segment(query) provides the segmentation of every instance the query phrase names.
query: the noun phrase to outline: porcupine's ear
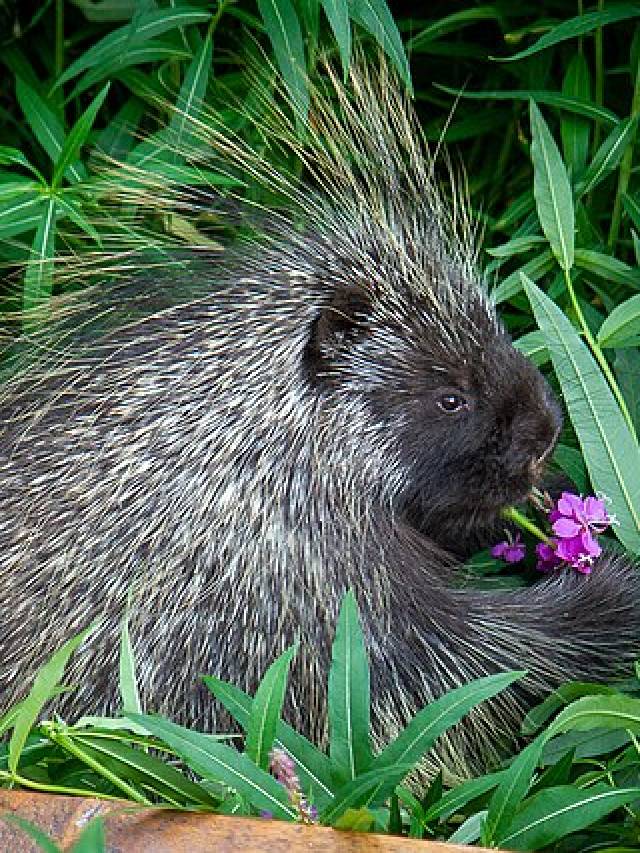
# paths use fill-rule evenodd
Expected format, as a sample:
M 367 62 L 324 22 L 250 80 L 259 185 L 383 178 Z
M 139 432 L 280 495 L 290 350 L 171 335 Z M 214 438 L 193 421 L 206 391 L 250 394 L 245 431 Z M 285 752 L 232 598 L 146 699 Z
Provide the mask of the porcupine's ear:
M 317 377 L 330 376 L 334 362 L 342 354 L 360 337 L 367 333 L 367 320 L 371 312 L 371 295 L 364 287 L 353 285 L 340 285 L 335 289 L 331 298 L 322 308 L 312 326 L 306 352 L 307 365 Z

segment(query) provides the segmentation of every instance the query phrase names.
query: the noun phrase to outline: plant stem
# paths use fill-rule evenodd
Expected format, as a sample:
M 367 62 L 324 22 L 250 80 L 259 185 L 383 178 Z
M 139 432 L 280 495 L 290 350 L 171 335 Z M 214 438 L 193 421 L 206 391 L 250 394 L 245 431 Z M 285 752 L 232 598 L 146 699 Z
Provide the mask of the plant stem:
M 636 133 L 635 128 L 632 137 L 629 141 L 620 163 L 617 188 L 607 243 L 609 248 L 613 252 L 618 238 L 622 213 L 622 196 L 627 190 L 632 169 L 633 151 Z M 634 89 L 631 108 L 631 119 L 637 118 L 640 113 L 640 63 L 635 70 Z
M 114 801 L 121 801 L 122 798 L 96 791 L 79 789 L 62 786 L 52 785 L 44 783 L 4 771 L 0 771 L 0 779 L 9 782 L 14 783 L 23 787 L 42 792 L 96 798 Z
M 566 286 L 570 297 L 573 308 L 584 336 L 605 377 L 617 401 L 631 434 L 637 443 L 635 428 L 624 398 L 608 363 L 600 347 L 588 327 L 574 289 L 569 270 L 564 269 L 564 274 Z
M 54 69 L 56 80 L 61 74 L 64 67 L 64 0 L 56 0 L 55 11 L 55 46 Z
M 513 507 L 507 507 L 501 511 L 501 517 L 508 521 L 512 522 L 522 529 L 549 545 L 552 546 L 551 540 L 539 527 L 526 516 L 518 510 Z

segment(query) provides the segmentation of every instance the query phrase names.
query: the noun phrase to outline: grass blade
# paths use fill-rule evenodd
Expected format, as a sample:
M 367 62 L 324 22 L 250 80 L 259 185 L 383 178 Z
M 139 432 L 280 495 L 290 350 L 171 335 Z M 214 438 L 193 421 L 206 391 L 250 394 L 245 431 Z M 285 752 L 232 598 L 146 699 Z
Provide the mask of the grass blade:
M 349 590 L 343 599 L 332 650 L 332 662 L 329 676 L 328 695 L 331 775 L 334 786 L 339 787 L 368 770 L 372 759 L 369 740 L 370 722 L 370 681 L 368 661 L 358 617 L 358 610 L 353 592 Z
M 246 731 L 245 751 L 249 758 L 259 767 L 268 771 L 269 761 L 269 754 L 272 748 L 278 722 L 281 715 L 290 664 L 297 650 L 296 644 L 285 651 L 267 670 L 257 690 L 251 708 Z
M 523 275 L 523 283 L 533 309 L 539 327 L 543 332 L 574 428 L 580 443 L 593 486 L 610 498 L 620 524 L 615 529 L 616 534 L 625 547 L 636 553 L 640 552 L 640 456 L 636 442 L 607 383 L 590 352 L 561 310 L 532 282 Z
M 556 144 L 534 100 L 530 102 L 530 116 L 532 137 L 531 154 L 534 170 L 534 195 L 542 229 L 561 268 L 568 271 L 574 263 L 574 212 L 571 188 L 566 171 Z

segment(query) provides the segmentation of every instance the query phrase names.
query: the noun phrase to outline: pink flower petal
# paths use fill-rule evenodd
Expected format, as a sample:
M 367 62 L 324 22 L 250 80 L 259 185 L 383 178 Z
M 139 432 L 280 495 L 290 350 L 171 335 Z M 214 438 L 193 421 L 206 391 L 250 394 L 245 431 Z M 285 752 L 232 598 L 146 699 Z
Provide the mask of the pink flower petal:
M 556 535 L 562 537 L 573 537 L 580 533 L 580 525 L 571 519 L 567 518 L 561 518 L 553 523 L 553 530 Z

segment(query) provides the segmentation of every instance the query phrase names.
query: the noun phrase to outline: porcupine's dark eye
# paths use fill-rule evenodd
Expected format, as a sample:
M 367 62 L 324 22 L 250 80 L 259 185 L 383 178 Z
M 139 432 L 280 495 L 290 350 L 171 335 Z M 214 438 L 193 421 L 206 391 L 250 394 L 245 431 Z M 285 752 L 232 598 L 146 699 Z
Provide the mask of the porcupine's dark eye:
M 455 414 L 460 412 L 469 408 L 469 404 L 464 396 L 454 393 L 446 393 L 437 398 L 436 402 L 439 408 L 444 412 L 448 414 Z

